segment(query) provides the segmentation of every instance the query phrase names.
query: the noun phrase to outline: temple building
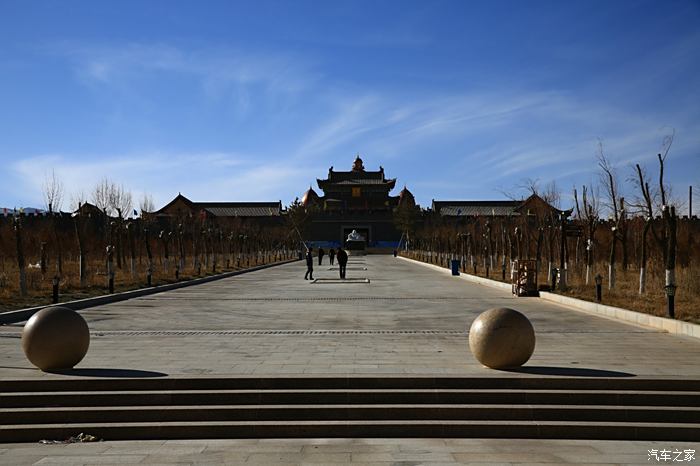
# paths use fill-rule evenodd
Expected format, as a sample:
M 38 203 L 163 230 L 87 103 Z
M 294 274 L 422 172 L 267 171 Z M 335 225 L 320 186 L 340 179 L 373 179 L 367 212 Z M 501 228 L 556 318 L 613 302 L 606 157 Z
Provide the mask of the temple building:
M 324 194 L 320 195 L 311 187 L 302 195 L 301 203 L 310 217 L 309 240 L 318 244 L 339 245 L 354 229 L 363 236 L 371 247 L 395 247 L 401 235 L 393 222 L 393 212 L 398 207 L 400 202 L 416 204 L 413 196 L 405 187 L 398 196 L 393 196 L 389 193 L 395 188 L 396 179 L 386 178 L 383 167 L 376 171 L 369 171 L 365 169 L 363 161 L 358 154 L 349 171 L 338 171 L 330 167 L 327 179 L 317 179 L 317 186 Z
M 195 202 L 180 194 L 152 215 L 166 222 L 176 218 L 195 218 L 204 220 L 233 219 L 262 226 L 287 223 L 297 229 L 304 241 L 317 247 L 336 247 L 344 243 L 349 234 L 354 230 L 365 239 L 369 248 L 396 248 L 402 236 L 399 225 L 413 224 L 418 227 L 432 211 L 446 222 L 458 224 L 471 218 L 485 217 L 498 218 L 526 216 L 543 218 L 560 212 L 535 194 L 524 200 L 505 200 L 483 201 L 462 200 L 450 201 L 433 200 L 430 210 L 422 211 L 411 192 L 404 186 L 397 196 L 390 193 L 396 188 L 396 178 L 386 178 L 383 166 L 374 171 L 365 169 L 364 161 L 357 155 L 349 171 L 339 171 L 330 166 L 326 179 L 316 179 L 318 192 L 311 186 L 289 209 L 285 209 L 280 201 L 262 202 Z
M 163 207 L 152 213 L 158 218 L 176 218 L 195 217 L 203 219 L 226 218 L 237 218 L 243 220 L 252 220 L 266 224 L 281 222 L 283 210 L 281 201 L 263 202 L 194 202 L 180 193 L 175 198 Z
M 548 203 L 536 194 L 533 194 L 524 200 L 493 200 L 475 201 L 469 200 L 447 201 L 441 201 L 433 200 L 431 207 L 432 211 L 445 218 L 457 219 L 462 218 L 491 217 L 517 217 L 523 215 L 536 215 L 540 217 L 545 217 L 552 214 L 557 215 L 560 211 Z

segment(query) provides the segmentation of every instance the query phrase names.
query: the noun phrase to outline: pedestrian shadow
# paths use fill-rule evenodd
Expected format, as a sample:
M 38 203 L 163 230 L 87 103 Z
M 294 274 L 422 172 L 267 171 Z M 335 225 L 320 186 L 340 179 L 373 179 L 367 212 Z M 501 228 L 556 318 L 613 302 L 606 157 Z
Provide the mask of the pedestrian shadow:
M 636 377 L 636 374 L 617 371 L 585 368 L 558 367 L 552 366 L 522 366 L 522 367 L 503 369 L 504 371 L 511 372 L 528 374 L 561 376 L 582 377 Z
M 118 369 L 96 368 L 73 368 L 75 369 L 56 370 L 46 371 L 50 373 L 70 376 L 93 377 L 118 378 L 147 378 L 164 377 L 168 375 L 168 374 L 160 372 L 130 369 Z

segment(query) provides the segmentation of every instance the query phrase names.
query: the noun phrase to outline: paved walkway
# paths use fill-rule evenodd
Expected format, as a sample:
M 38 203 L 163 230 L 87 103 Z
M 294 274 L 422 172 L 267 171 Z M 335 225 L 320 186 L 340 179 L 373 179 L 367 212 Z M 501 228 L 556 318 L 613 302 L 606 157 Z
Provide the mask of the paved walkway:
M 467 330 L 476 315 L 489 308 L 508 305 L 528 315 L 536 329 L 537 343 L 533 357 L 518 376 L 565 375 L 619 375 L 700 377 L 700 341 L 592 316 L 534 298 L 516 298 L 501 290 L 468 282 L 389 255 L 351 259 L 347 277 L 370 278 L 370 283 L 312 283 L 303 279 L 305 268 L 301 261 L 201 285 L 83 310 L 92 332 L 90 350 L 75 372 L 76 376 L 102 376 L 147 375 L 151 372 L 172 375 L 380 374 L 431 374 L 503 376 L 504 372 L 485 369 L 474 360 L 468 349 Z M 0 327 L 0 378 L 63 377 L 34 370 L 22 353 L 19 340 L 21 325 Z M 315 278 L 331 278 L 338 275 L 328 264 L 315 268 Z
M 97 443 L 58 445 L 12 444 L 0 445 L 0 464 L 14 465 L 39 464 L 63 464 L 78 465 L 101 464 L 198 464 L 228 464 L 232 465 L 293 464 L 333 465 L 342 464 L 388 466 L 432 466 L 461 464 L 538 465 L 568 464 L 589 465 L 634 464 L 638 465 L 669 464 L 690 466 L 699 464 L 700 460 L 678 462 L 658 461 L 650 457 L 649 450 L 668 450 L 672 460 L 676 455 L 672 453 L 694 449 L 697 458 L 698 445 L 680 442 L 635 442 L 576 440 L 423 439 L 272 439 L 254 440 L 193 440 L 102 442 Z M 679 458 L 685 458 L 685 452 Z
M 22 354 L 19 337 L 22 325 L 0 327 L 0 378 L 179 375 L 380 374 L 540 377 L 549 375 L 700 377 L 700 341 L 592 316 L 534 298 L 514 298 L 502 290 L 470 283 L 410 262 L 387 256 L 352 257 L 347 277 L 370 279 L 370 283 L 309 282 L 303 279 L 305 267 L 302 261 L 206 284 L 97 307 L 82 311 L 93 333 L 89 353 L 71 375 L 46 374 L 34 369 Z M 449 439 L 300 439 L 280 440 L 144 441 L 65 445 L 0 445 L 0 464 L 23 464 L 61 462 L 65 464 L 206 463 L 212 464 L 269 463 L 443 464 L 466 463 L 512 464 L 543 463 L 655 464 L 648 459 L 647 449 L 697 449 L 698 445 L 642 442 Z M 473 319 L 485 309 L 502 306 L 514 307 L 529 316 L 536 330 L 537 345 L 533 356 L 521 372 L 502 372 L 482 368 L 469 353 L 466 333 Z M 338 273 L 327 264 L 315 267 L 315 278 L 335 278 Z

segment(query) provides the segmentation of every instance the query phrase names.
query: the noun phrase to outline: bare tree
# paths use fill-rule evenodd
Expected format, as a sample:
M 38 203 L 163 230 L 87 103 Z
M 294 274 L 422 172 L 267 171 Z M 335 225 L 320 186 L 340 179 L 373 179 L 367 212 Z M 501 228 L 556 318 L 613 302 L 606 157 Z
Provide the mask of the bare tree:
M 86 266 L 87 263 L 85 243 L 82 230 L 83 226 L 82 216 L 75 213 L 72 215 L 78 247 L 79 261 L 79 276 L 80 286 L 84 287 L 86 283 L 86 277 L 87 273 Z
M 561 202 L 561 194 L 555 180 L 551 180 L 545 187 L 543 191 L 539 192 L 535 191 L 534 194 L 536 194 L 540 197 L 546 202 L 552 206 L 559 209 Z
M 46 175 L 42 185 L 42 189 L 46 210 L 51 213 L 60 211 L 62 207 L 64 192 L 64 186 L 60 179 L 56 175 L 54 170 L 52 168 L 51 175 Z
M 109 196 L 110 204 L 111 208 L 116 212 L 118 217 L 123 220 L 130 215 L 133 205 L 132 195 L 130 191 L 126 190 L 123 185 L 112 184 Z
M 24 251 L 22 243 L 22 230 L 21 217 L 18 216 L 13 219 L 13 225 L 15 232 L 17 259 L 19 274 L 19 280 L 20 296 L 26 296 L 27 290 L 25 262 Z
M 574 189 L 574 197 L 577 216 L 581 221 L 585 223 L 586 229 L 586 263 L 585 284 L 589 285 L 591 276 L 591 270 L 593 262 L 593 252 L 595 245 L 595 235 L 598 225 L 600 212 L 598 198 L 592 189 L 584 185 L 582 188 L 582 205 L 583 209 L 580 208 L 576 189 Z
M 663 153 L 658 153 L 659 167 L 659 189 L 661 204 L 661 211 L 664 224 L 664 231 L 658 236 L 654 230 L 653 232 L 656 239 L 662 249 L 665 265 L 665 286 L 668 297 L 668 311 L 671 318 L 675 318 L 674 307 L 674 294 L 676 287 L 675 272 L 677 237 L 677 220 L 676 207 L 670 204 L 670 194 L 664 183 L 664 164 L 669 151 L 674 139 L 675 131 L 664 138 L 663 147 Z
M 120 270 L 125 259 L 122 239 L 123 235 L 123 222 L 130 215 L 133 204 L 131 192 L 125 189 L 122 185 L 118 185 L 105 177 L 96 186 L 93 191 L 92 196 L 94 202 L 96 206 L 111 216 L 116 216 L 118 220 L 116 227 L 116 240 L 114 244 L 116 248 L 115 252 L 117 256 L 117 266 Z
M 70 206 L 72 213 L 73 223 L 78 247 L 79 263 L 79 280 L 81 288 L 85 286 L 87 277 L 87 258 L 86 251 L 83 228 L 84 228 L 84 222 L 81 215 L 77 213 L 88 198 L 83 190 L 79 190 L 71 194 L 71 201 Z
M 142 216 L 145 214 L 151 213 L 155 211 L 155 207 L 152 196 L 144 192 L 139 204 L 140 211 Z
M 109 179 L 103 178 L 95 187 L 92 192 L 91 195 L 94 205 L 104 212 L 108 215 L 112 215 L 111 206 L 110 200 L 112 199 L 110 194 L 113 184 Z
M 647 246 L 647 236 L 649 231 L 653 224 L 654 219 L 653 202 L 654 194 L 650 191 L 649 183 L 646 172 L 641 168 L 639 164 L 635 165 L 637 176 L 635 183 L 641 194 L 641 198 L 635 206 L 641 210 L 645 219 L 641 241 L 641 256 L 639 282 L 639 294 L 644 294 L 646 287 L 646 266 L 648 257 Z
M 123 185 L 119 185 L 107 178 L 103 178 L 95 187 L 92 192 L 93 203 L 101 210 L 106 211 L 108 215 L 117 217 L 123 220 L 130 215 L 133 204 L 133 200 L 131 192 L 125 189 Z
M 80 190 L 71 194 L 70 207 L 71 211 L 75 211 L 79 209 L 88 199 L 84 191 Z
M 609 261 L 609 289 L 615 288 L 615 269 L 617 245 L 620 241 L 623 251 L 623 266 L 627 266 L 627 233 L 626 210 L 624 197 L 620 196 L 619 184 L 614 168 L 604 154 L 602 142 L 599 142 L 599 149 L 597 157 L 598 165 L 600 169 L 600 179 L 605 195 L 605 201 L 604 205 L 608 208 L 612 216 L 613 224 L 611 227 L 612 235 L 610 256 Z
M 56 213 L 60 215 L 63 201 L 64 189 L 63 184 L 56 175 L 53 169 L 50 176 L 46 175 L 42 188 L 45 203 L 48 211 L 52 218 L 53 230 L 57 259 L 56 263 L 57 267 L 57 273 L 59 277 L 62 275 L 62 250 L 57 219 L 54 215 Z

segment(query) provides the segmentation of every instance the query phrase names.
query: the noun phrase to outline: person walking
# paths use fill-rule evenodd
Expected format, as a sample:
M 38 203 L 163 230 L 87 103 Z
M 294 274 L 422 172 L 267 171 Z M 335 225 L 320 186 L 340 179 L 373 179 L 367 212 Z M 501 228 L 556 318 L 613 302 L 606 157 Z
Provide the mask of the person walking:
M 348 259 L 348 255 L 347 254 L 341 247 L 338 248 L 337 256 L 339 267 L 340 278 L 345 280 L 346 271 L 346 267 Z
M 333 248 L 332 247 L 329 251 L 329 257 L 330 265 L 334 265 L 335 253 L 335 249 Z
M 306 254 L 306 258 L 307 270 L 304 278 L 306 280 L 310 279 L 313 280 L 313 256 L 312 254 L 313 248 L 309 248 Z
M 318 262 L 319 266 L 322 265 L 322 259 L 325 254 L 325 252 L 323 248 L 319 248 L 318 255 Z

